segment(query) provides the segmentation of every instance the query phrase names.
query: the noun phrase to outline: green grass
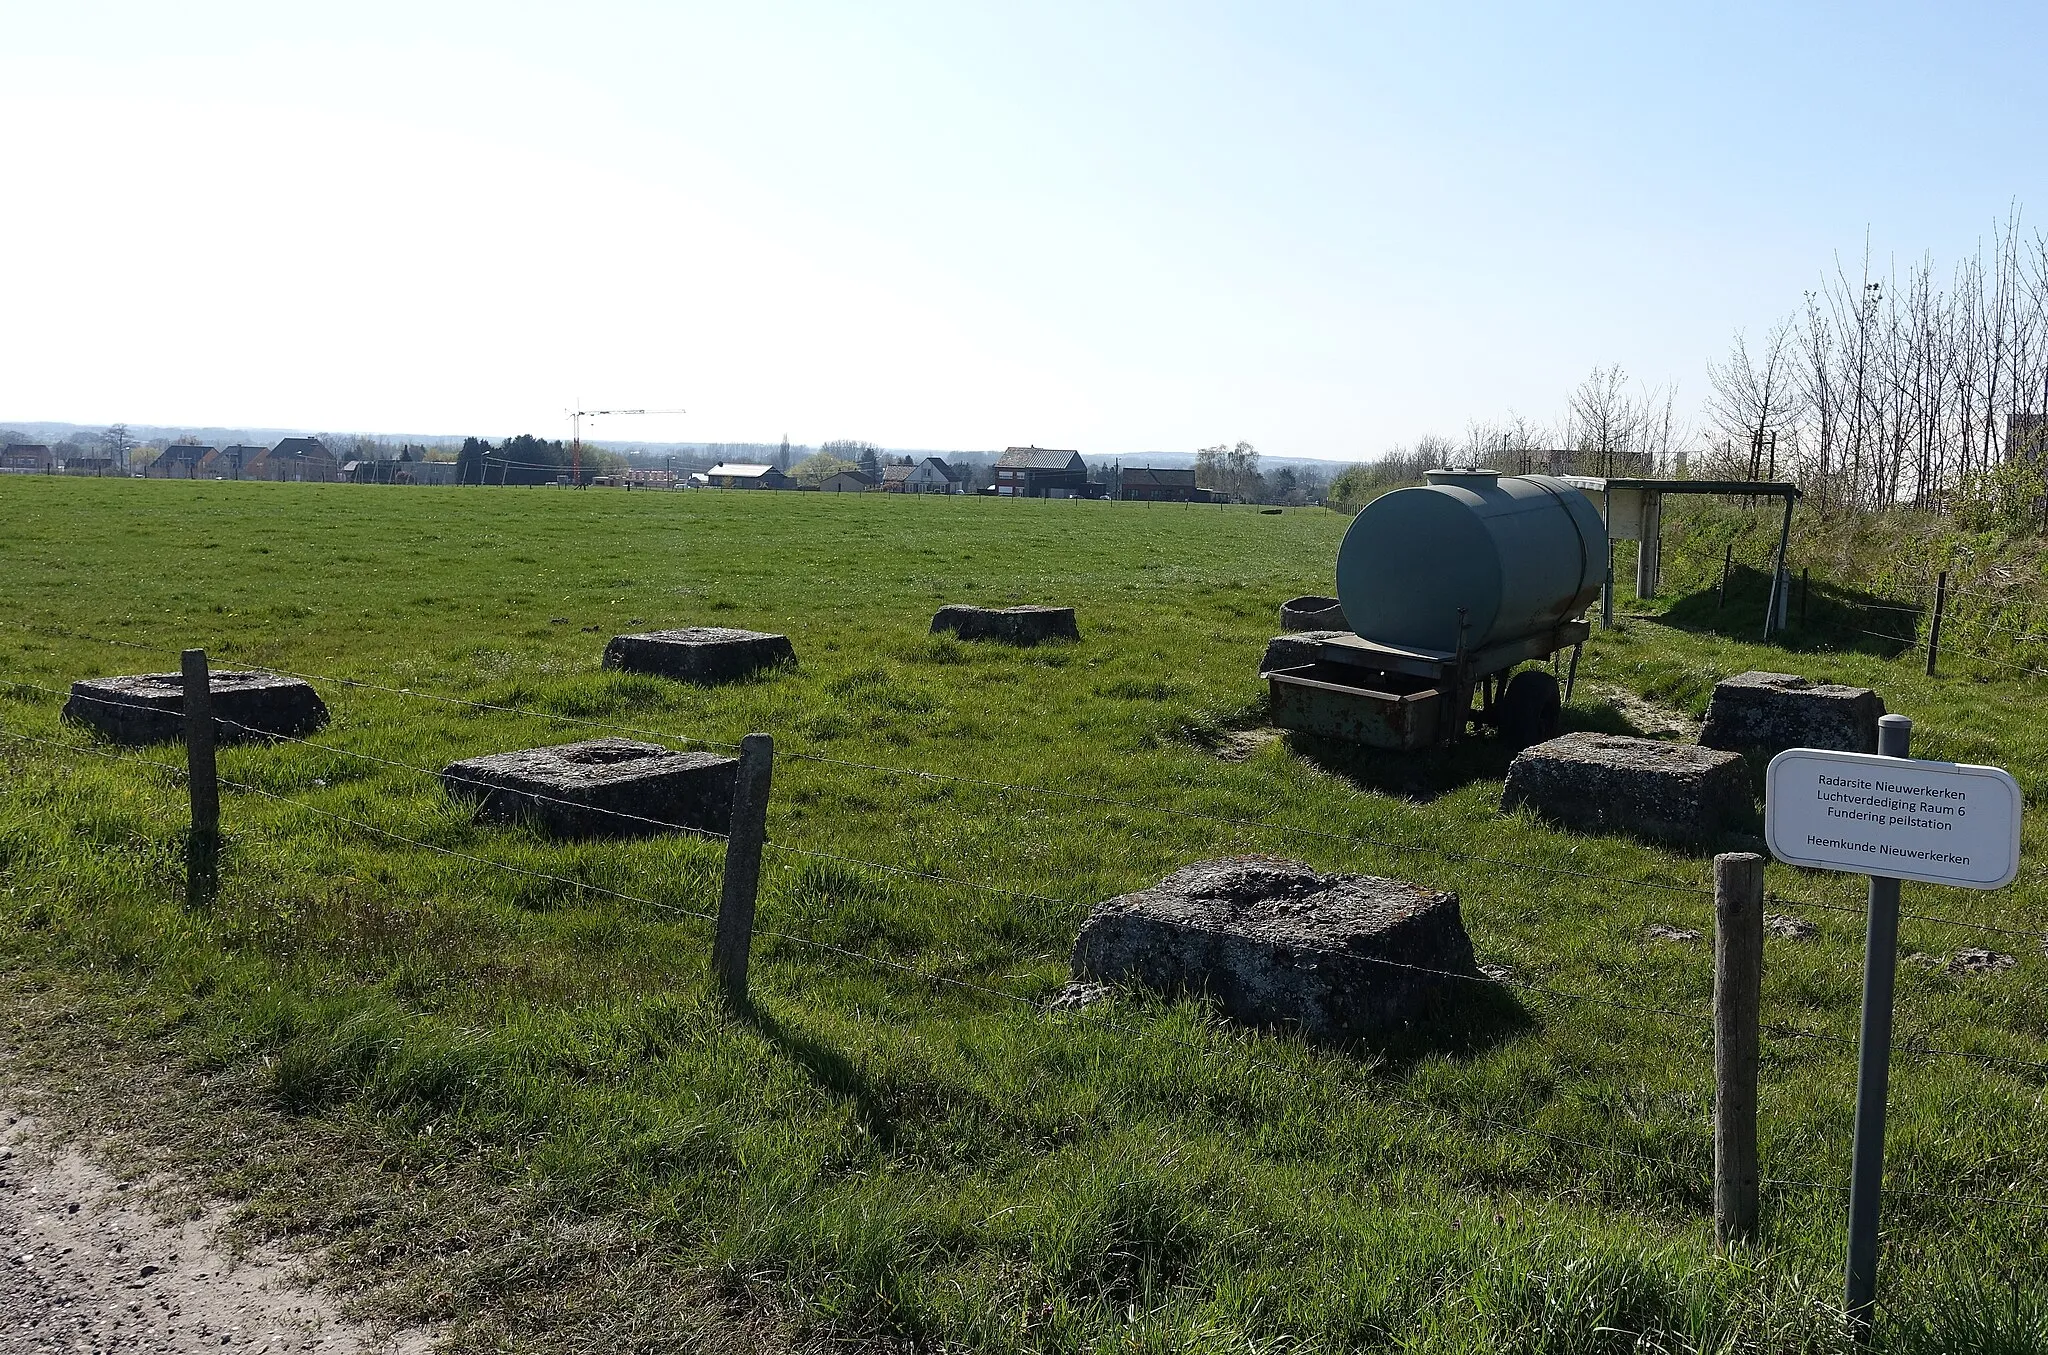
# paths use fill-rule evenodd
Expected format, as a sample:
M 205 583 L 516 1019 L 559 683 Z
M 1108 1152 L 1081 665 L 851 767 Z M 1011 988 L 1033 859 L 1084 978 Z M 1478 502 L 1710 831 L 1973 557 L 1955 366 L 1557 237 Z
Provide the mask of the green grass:
M 1281 599 L 1326 589 L 1345 520 L 1333 514 L 1076 503 L 0 479 L 0 677 L 59 689 L 77 676 L 175 669 L 178 649 L 544 712 L 507 714 L 327 682 L 328 745 L 416 766 L 587 735 L 560 715 L 727 743 L 754 729 L 778 740 L 761 928 L 749 1012 L 716 1001 L 705 973 L 721 851 L 687 838 L 573 846 L 477 825 L 415 772 L 289 744 L 223 750 L 223 776 L 396 834 L 538 872 L 518 877 L 250 793 L 227 792 L 222 894 L 199 913 L 182 901 L 183 786 L 146 762 L 0 742 L 0 952 L 20 991 L 89 995 L 96 1025 L 132 1049 L 171 1048 L 194 1077 L 224 1077 L 309 1139 L 346 1121 L 381 1144 L 391 1192 L 435 1171 L 477 1170 L 504 1196 L 625 1231 L 643 1264 L 625 1290 L 698 1290 L 785 1317 L 787 1335 L 997 1350 L 1834 1350 L 1862 921 L 1858 881 L 1770 867 L 1772 907 L 1816 922 L 1815 940 L 1769 942 L 1766 1029 L 1837 1036 L 1841 1043 L 1766 1035 L 1763 1098 L 1764 1237 L 1720 1259 L 1710 1237 L 1711 959 L 1707 945 L 1646 941 L 1651 922 L 1711 931 L 1707 861 L 1498 814 L 1503 755 L 1487 741 L 1406 759 L 1279 740 L 1237 763 L 1216 756 L 1226 734 L 1262 723 L 1255 663 Z M 1465 1017 L 1368 1050 L 1334 1051 L 1225 1026 L 1198 1006 L 1122 998 L 1107 1012 L 1043 1013 L 1088 906 L 1198 859 L 1253 850 L 1457 889 L 1480 957 L 1521 980 L 1629 1006 L 1474 990 Z M 1883 1342 L 1894 1350 L 2048 1350 L 2048 1130 L 2041 1069 L 1903 1056 L 1894 1073 Z M 1753 644 L 1760 597 L 1739 589 L 1727 608 L 1696 591 L 1641 610 L 1589 647 L 1571 724 L 1626 729 L 1613 687 L 1699 712 L 1716 677 L 1760 666 L 1872 684 L 1917 721 L 1916 752 L 2008 765 L 2036 802 L 2048 760 L 2039 684 L 1920 675 L 1916 656 L 1847 637 Z M 1992 940 L 2019 968 L 1969 979 L 1902 965 L 1900 1041 L 2048 1062 L 2047 904 L 2032 823 L 2020 882 L 1990 896 L 1906 886 L 1906 908 L 2034 932 Z M 458 1341 L 605 1346 L 620 1287 L 599 1302 L 566 1265 L 482 1266 L 435 1241 L 406 1262 L 424 1275 L 404 1311 L 454 1322 Z M 793 673 L 707 690 L 600 671 L 603 639 L 622 629 L 706 623 L 786 630 L 802 660 Z M 1072 603 L 1084 640 L 1025 652 L 928 636 L 930 613 L 944 601 Z M 68 741 L 55 696 L 0 687 L 0 729 Z M 1082 792 L 1129 806 L 873 772 L 802 754 Z M 1909 919 L 1904 948 L 1941 955 L 1985 938 Z M 998 893 L 871 868 L 866 861 L 998 887 Z

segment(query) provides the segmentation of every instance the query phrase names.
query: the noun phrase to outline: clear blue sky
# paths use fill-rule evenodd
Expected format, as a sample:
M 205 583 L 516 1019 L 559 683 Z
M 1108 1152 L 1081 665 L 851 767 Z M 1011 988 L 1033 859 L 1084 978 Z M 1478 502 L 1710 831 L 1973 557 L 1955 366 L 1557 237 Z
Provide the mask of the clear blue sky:
M 1695 409 L 1731 333 L 1789 312 L 1838 251 L 1954 258 L 2042 179 L 2048 7 L 1089 4 L 57 5 L 0 5 L 0 417 L 560 435 L 570 403 L 688 407 L 689 416 L 600 423 L 600 436 L 711 439 L 862 437 L 898 447 L 1075 446 L 1094 457 L 1249 438 L 1268 454 L 1352 458 L 1513 410 L 1546 421 L 1592 365 L 1616 362 Z

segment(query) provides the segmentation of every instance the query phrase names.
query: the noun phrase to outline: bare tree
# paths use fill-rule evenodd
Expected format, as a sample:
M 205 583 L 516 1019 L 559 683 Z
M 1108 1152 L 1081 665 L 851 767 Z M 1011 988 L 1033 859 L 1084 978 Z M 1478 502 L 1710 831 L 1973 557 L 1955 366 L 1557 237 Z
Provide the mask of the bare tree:
M 1806 407 L 1797 378 L 1791 321 L 1784 321 L 1771 327 L 1757 356 L 1752 357 L 1743 331 L 1736 331 L 1727 361 L 1707 365 L 1711 389 L 1706 414 L 1729 447 L 1747 448 L 1747 479 L 1761 479 L 1766 446 L 1791 429 Z

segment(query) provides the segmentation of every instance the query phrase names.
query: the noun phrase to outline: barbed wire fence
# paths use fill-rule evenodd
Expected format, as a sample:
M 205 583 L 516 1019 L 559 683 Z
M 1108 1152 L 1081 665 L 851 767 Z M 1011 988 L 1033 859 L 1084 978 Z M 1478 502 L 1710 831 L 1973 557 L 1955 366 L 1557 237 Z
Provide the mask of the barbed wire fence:
M 525 791 L 536 804 L 550 801 L 612 818 L 630 834 L 681 832 L 727 849 L 720 906 L 713 912 L 445 845 L 247 781 L 217 778 L 219 787 L 277 804 L 405 851 L 425 853 L 616 902 L 713 929 L 713 966 L 733 926 L 735 854 L 769 852 L 791 860 L 825 862 L 967 896 L 1023 901 L 1081 913 L 1091 901 L 772 838 L 766 833 L 766 781 L 757 827 L 749 832 L 737 817 L 728 833 Z M 990 793 L 1007 799 L 1050 800 L 1211 824 L 1232 834 L 1291 838 L 1335 852 L 1439 860 L 1469 876 L 1481 868 L 1498 879 L 1557 878 L 1710 906 L 1721 904 L 1713 885 L 1570 869 L 1499 855 L 1461 852 L 1435 844 L 1190 810 L 1082 789 L 1033 785 L 785 750 L 782 760 Z M 1227 1043 L 1233 1060 L 1351 1098 L 1364 1107 L 1389 1101 L 1413 1117 L 1418 1131 L 1448 1125 L 1627 1167 L 1670 1191 L 1691 1168 L 1672 1156 L 1565 1134 L 1468 1108 L 1454 1108 L 1343 1074 L 1339 1064 L 1305 1068 L 1263 1056 L 1239 1043 Z M 1216 1044 L 1121 1018 L 1112 1002 L 1066 1009 L 1057 1001 L 815 936 L 753 925 L 755 880 L 747 881 L 743 945 L 767 939 L 833 964 L 856 966 L 1029 1013 L 1033 1020 L 1073 1020 L 1135 1041 L 1166 1044 L 1206 1059 L 1217 1055 Z M 1479 985 L 1541 1002 L 1588 1006 L 1682 1023 L 1692 1039 L 1713 1040 L 1718 1012 L 1705 1006 L 1632 1001 L 1523 978 L 1495 963 L 1465 973 L 1375 958 L 1370 963 L 1446 984 Z M 336 675 L 251 664 L 259 672 L 483 713 L 635 735 L 690 749 L 716 748 L 746 755 L 746 746 L 645 726 Z M 349 748 L 338 742 L 271 733 L 213 715 L 212 731 L 362 762 L 388 772 L 447 785 L 446 770 Z M 1894 1047 L 1898 1058 L 1952 1060 L 2048 1085 L 2048 1060 L 1949 1046 L 1909 1035 Z M 90 757 L 146 767 L 189 784 L 194 767 L 98 744 L 55 739 L 0 725 L 0 737 L 70 759 Z M 1791 1017 L 1757 1023 L 1756 1040 L 1855 1049 L 1855 1039 L 1803 1025 Z M 1891 1186 L 1892 1194 L 2014 1208 L 2048 1219 L 2048 1199 L 1957 1194 L 1954 1190 Z M 1922 924 L 1999 937 L 2042 939 L 2035 931 L 1906 912 Z M 1860 905 L 1765 895 L 1760 868 L 1755 906 L 1760 928 L 1763 903 L 1861 916 Z M 1849 1184 L 1751 1173 L 1759 1186 L 1845 1197 Z M 10 622 L 27 631 L 160 653 L 154 644 Z M 0 686 L 60 700 L 72 694 L 45 684 L 4 676 Z M 746 1001 L 744 948 L 735 985 L 729 955 L 717 971 L 729 994 Z

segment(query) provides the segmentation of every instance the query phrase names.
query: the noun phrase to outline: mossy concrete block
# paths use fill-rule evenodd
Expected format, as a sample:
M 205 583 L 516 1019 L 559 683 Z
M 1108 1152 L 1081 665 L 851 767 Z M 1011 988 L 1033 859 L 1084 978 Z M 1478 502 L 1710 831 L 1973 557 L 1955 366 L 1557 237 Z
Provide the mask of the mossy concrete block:
M 1694 848 L 1712 845 L 1725 834 L 1746 827 L 1754 816 L 1747 770 L 1740 754 L 1693 745 L 1590 732 L 1573 732 L 1526 749 L 1510 764 L 1502 804 L 1504 812 L 1525 806 L 1553 825 L 1584 832 L 1624 834 L 1671 846 Z
M 1349 637 L 1352 633 L 1347 630 L 1309 630 L 1273 637 L 1267 645 L 1259 667 L 1260 677 L 1281 669 L 1299 667 L 1320 662 L 1322 645 L 1333 639 Z
M 118 676 L 74 682 L 62 714 L 64 719 L 89 727 L 113 742 L 137 745 L 182 739 L 184 731 L 183 678 L 179 673 Z M 209 683 L 217 743 L 231 743 L 273 737 L 297 737 L 316 731 L 327 723 L 330 714 L 313 686 L 302 680 L 266 672 L 211 671 Z
M 1717 683 L 1698 742 L 1707 747 L 1772 755 L 1789 748 L 1800 747 L 1875 754 L 1879 719 L 1886 711 L 1882 698 L 1871 689 L 1814 681 L 1797 675 L 1750 671 Z
M 709 684 L 731 681 L 797 662 L 793 647 L 786 635 L 720 627 L 694 627 L 612 637 L 601 660 L 605 668 L 654 675 L 688 682 Z
M 633 740 L 608 738 L 477 757 L 452 763 L 441 771 L 440 780 L 450 795 L 474 803 L 477 822 L 525 821 L 556 837 L 638 836 L 682 829 L 725 834 L 729 829 L 738 759 L 709 753 L 681 752 Z
M 1418 1017 L 1441 990 L 1462 988 L 1479 976 L 1456 896 L 1403 881 L 1352 874 L 1322 875 L 1303 863 L 1268 857 L 1237 857 L 1192 864 L 1151 888 L 1098 903 L 1081 929 L 1072 954 L 1072 972 L 1080 982 L 1137 985 L 1164 993 L 1207 996 L 1231 1019 L 1253 1026 L 1291 1028 L 1312 1041 L 1342 1041 L 1383 1031 Z
M 989 640 L 1028 646 L 1055 639 L 1076 640 L 1080 638 L 1074 608 L 1030 605 L 997 609 L 970 605 L 956 604 L 942 607 L 931 622 L 931 633 L 953 632 L 959 639 L 968 641 Z

